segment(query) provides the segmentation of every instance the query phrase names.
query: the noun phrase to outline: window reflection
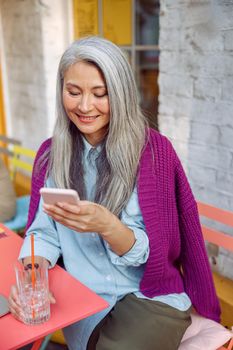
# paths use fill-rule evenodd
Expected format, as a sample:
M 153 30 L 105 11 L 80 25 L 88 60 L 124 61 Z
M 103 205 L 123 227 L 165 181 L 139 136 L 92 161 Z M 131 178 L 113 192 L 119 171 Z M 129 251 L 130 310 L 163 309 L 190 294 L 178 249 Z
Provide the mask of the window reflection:
M 137 80 L 139 88 L 141 100 L 141 106 L 143 110 L 147 116 L 152 127 L 156 127 L 157 114 L 158 108 L 158 97 L 159 93 L 158 82 L 157 84 L 159 69 L 158 70 L 159 55 L 159 51 L 152 50 L 150 51 L 142 51 L 137 52 L 136 57 L 136 70 Z M 148 61 L 148 57 L 150 58 Z
M 136 45 L 158 45 L 159 35 L 159 11 L 160 7 L 159 5 L 159 1 L 155 0 L 136 0 Z

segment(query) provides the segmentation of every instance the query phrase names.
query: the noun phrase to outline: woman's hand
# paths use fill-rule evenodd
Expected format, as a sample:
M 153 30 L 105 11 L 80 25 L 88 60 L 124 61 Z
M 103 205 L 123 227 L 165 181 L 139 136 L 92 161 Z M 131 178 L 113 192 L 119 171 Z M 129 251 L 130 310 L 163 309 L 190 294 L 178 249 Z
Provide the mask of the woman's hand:
M 44 204 L 43 207 L 44 211 L 53 219 L 63 225 L 73 230 L 80 232 L 96 232 L 102 235 L 106 235 L 108 231 L 113 229 L 115 225 L 117 225 L 118 218 L 114 215 L 106 208 L 98 204 L 92 202 L 86 201 L 79 201 L 78 205 L 73 205 L 66 203 L 58 203 L 55 205 L 50 205 Z
M 77 232 L 95 232 L 100 234 L 104 240 L 108 242 L 112 250 L 118 255 L 122 255 L 129 251 L 135 242 L 135 237 L 133 231 L 126 226 L 113 214 L 106 208 L 98 204 L 87 201 L 79 201 L 78 205 L 73 205 L 66 203 L 58 203 L 55 205 L 51 205 L 43 204 L 44 212 L 57 222 Z
M 24 315 L 23 310 L 20 305 L 19 296 L 17 286 L 13 285 L 11 288 L 10 293 L 8 300 L 8 304 L 10 311 L 15 318 L 23 322 Z M 50 291 L 49 295 L 50 303 L 55 304 L 56 302 L 56 301 L 52 293 Z
M 23 321 L 23 311 L 20 305 L 18 290 L 17 286 L 13 285 L 11 288 L 10 293 L 8 300 L 8 304 L 10 311 L 15 318 L 19 320 Z M 47 265 L 49 268 L 49 261 L 47 260 L 43 257 L 39 256 L 35 256 L 35 263 Z M 24 266 L 25 266 L 31 263 L 31 256 L 29 256 L 22 259 L 22 262 Z M 53 305 L 56 301 L 52 293 L 50 291 L 49 293 L 49 297 L 50 301 Z
M 15 318 L 19 320 L 23 321 L 23 311 L 21 308 L 19 299 L 18 290 L 16 286 L 15 285 L 11 287 L 10 294 L 8 300 L 8 304 L 10 311 Z

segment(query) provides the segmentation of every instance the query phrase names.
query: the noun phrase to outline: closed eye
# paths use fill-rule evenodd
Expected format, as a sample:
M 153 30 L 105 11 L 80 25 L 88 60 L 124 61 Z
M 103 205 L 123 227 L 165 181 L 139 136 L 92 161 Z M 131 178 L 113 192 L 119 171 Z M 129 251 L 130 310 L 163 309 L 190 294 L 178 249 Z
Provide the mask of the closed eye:
M 69 91 L 69 93 L 68 91 L 69 95 L 73 96 L 77 96 L 81 94 L 78 92 L 73 92 Z
M 95 97 L 100 98 L 104 97 L 108 95 L 109 94 L 105 93 L 100 95 L 98 94 L 94 94 Z

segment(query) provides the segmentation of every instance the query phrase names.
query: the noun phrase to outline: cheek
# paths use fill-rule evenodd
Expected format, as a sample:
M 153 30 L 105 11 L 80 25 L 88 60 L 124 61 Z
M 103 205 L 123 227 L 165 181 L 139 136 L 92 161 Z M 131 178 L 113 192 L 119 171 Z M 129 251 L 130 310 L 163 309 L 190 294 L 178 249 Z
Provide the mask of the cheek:
M 63 94 L 63 104 L 66 111 L 68 111 L 74 109 L 77 105 L 77 101 L 72 97 L 65 94 Z
M 108 115 L 110 112 L 109 102 L 107 101 L 100 101 L 96 104 L 96 108 L 102 112 L 104 114 Z

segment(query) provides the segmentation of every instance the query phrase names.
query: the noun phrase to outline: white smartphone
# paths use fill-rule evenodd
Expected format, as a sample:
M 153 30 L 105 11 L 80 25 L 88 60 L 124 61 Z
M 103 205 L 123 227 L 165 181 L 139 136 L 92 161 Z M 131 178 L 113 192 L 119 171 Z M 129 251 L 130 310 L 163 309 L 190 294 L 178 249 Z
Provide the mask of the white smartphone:
M 48 188 L 45 187 L 40 189 L 40 193 L 43 199 L 45 204 L 55 205 L 58 202 L 65 202 L 71 204 L 77 204 L 79 200 L 79 197 L 77 191 L 70 189 L 49 188 Z

